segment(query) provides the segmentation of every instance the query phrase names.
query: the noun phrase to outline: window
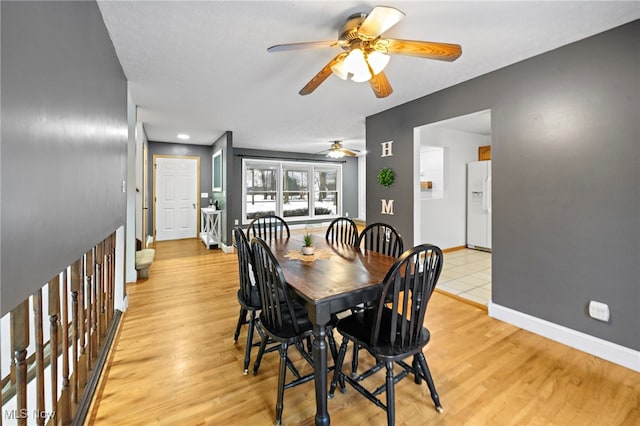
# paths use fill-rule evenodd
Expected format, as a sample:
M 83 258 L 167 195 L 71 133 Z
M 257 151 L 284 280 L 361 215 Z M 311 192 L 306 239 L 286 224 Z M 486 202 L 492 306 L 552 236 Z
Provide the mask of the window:
M 276 214 L 276 205 L 277 187 L 276 183 L 277 167 L 266 164 L 251 164 L 247 166 L 244 174 L 245 178 L 245 188 L 246 194 L 244 206 L 246 210 L 245 217 L 250 220 L 261 215 Z
M 338 182 L 338 172 L 336 169 L 316 167 L 314 171 L 314 212 L 316 216 L 332 216 L 338 214 L 338 197 L 339 193 L 337 188 Z
M 326 218 L 339 215 L 341 207 L 341 165 L 320 163 L 284 162 L 246 159 L 243 162 L 243 176 L 245 184 L 243 190 L 244 203 L 243 208 L 243 222 L 247 223 L 256 217 L 267 214 L 275 214 L 289 220 L 321 218 Z
M 309 174 L 309 169 L 298 166 L 283 164 L 283 175 L 282 208 L 282 217 L 309 217 L 309 203 L 310 205 L 308 180 Z

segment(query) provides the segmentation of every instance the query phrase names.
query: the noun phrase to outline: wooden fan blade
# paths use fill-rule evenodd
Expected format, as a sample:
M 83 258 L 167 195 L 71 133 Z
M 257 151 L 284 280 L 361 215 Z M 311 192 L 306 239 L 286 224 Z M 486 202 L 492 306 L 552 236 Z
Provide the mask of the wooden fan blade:
M 296 50 L 304 49 L 309 48 L 320 48 L 335 47 L 339 46 L 338 41 L 328 41 L 308 42 L 285 44 L 281 44 L 272 46 L 266 49 L 269 52 L 276 52 Z
M 347 56 L 348 52 L 342 52 L 335 57 L 312 78 L 299 92 L 300 95 L 307 95 L 313 92 L 321 83 L 325 81 L 328 76 L 332 74 L 331 67 L 343 60 Z
M 384 72 L 381 72 L 375 75 L 369 80 L 371 88 L 372 88 L 377 98 L 383 98 L 389 96 L 393 91 L 393 90 Z
M 460 57 L 462 50 L 460 45 L 425 41 L 402 40 L 394 39 L 380 39 L 375 43 L 374 48 L 379 51 L 384 53 L 404 55 L 446 61 L 453 61 Z
M 387 30 L 399 22 L 405 15 L 405 14 L 396 8 L 383 6 L 377 6 L 368 14 L 364 21 L 358 29 L 358 35 L 363 36 L 363 38 L 375 39 Z
M 344 148 L 340 150 L 346 155 L 351 156 L 356 156 L 358 155 L 354 152 L 350 150 Z

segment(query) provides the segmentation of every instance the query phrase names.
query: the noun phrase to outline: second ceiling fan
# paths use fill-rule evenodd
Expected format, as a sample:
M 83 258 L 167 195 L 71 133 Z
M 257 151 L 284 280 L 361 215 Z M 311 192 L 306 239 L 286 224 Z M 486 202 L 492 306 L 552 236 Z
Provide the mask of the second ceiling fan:
M 319 152 L 318 154 L 326 153 L 326 157 L 337 158 L 341 158 L 345 156 L 349 156 L 353 157 L 357 155 L 360 151 L 356 149 L 349 149 L 342 146 L 342 141 L 334 140 L 336 141 L 331 141 L 331 145 L 329 149 Z
M 462 53 L 460 45 L 447 43 L 381 38 L 382 34 L 402 19 L 406 15 L 395 7 L 377 6 L 369 14 L 359 13 L 350 16 L 340 30 L 338 40 L 274 45 L 268 48 L 267 52 L 274 52 L 321 47 L 339 47 L 343 50 L 326 65 L 299 91 L 300 96 L 310 94 L 333 73 L 343 80 L 348 78 L 356 82 L 368 81 L 376 96 L 382 98 L 389 96 L 393 90 L 383 70 L 389 61 L 390 55 L 395 54 L 447 61 L 455 61 Z

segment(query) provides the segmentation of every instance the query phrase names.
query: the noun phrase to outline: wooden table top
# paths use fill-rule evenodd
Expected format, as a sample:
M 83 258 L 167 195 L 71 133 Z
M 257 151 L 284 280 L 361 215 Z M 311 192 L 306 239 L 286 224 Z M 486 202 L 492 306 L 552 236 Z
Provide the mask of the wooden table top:
M 335 298 L 341 298 L 347 294 L 370 288 L 381 284 L 387 272 L 396 259 L 388 256 L 339 243 L 329 244 L 325 239 L 324 233 L 317 232 L 312 234 L 316 251 L 321 253 L 320 258 L 313 261 L 304 261 L 288 255 L 291 250 L 299 252 L 303 244 L 303 235 L 293 235 L 287 240 L 271 242 L 271 248 L 282 268 L 288 284 L 306 299 L 314 303 L 325 302 Z

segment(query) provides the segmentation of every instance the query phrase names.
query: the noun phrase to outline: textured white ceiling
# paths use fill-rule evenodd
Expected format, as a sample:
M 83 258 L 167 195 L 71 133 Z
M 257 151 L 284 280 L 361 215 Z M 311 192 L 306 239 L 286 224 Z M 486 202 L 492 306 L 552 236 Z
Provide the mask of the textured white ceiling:
M 189 143 L 209 145 L 228 129 L 233 132 L 234 146 L 240 147 L 303 152 L 317 152 L 328 148 L 330 140 L 343 140 L 346 147 L 364 149 L 365 117 L 511 64 L 640 18 L 640 2 L 578 1 L 499 1 L 419 1 L 378 3 L 342 1 L 114 1 L 98 0 L 98 4 L 130 86 L 130 91 L 149 139 L 153 141 L 178 142 L 177 133 L 191 134 Z M 267 47 L 276 44 L 337 39 L 337 30 L 351 13 L 369 11 L 376 5 L 393 6 L 403 11 L 407 16 L 383 35 L 387 37 L 455 43 L 462 45 L 462 57 L 452 63 L 394 55 L 385 71 L 394 91 L 389 97 L 377 100 L 367 83 L 356 83 L 331 76 L 311 95 L 301 97 L 298 92 L 338 51 L 330 48 L 267 53 Z

